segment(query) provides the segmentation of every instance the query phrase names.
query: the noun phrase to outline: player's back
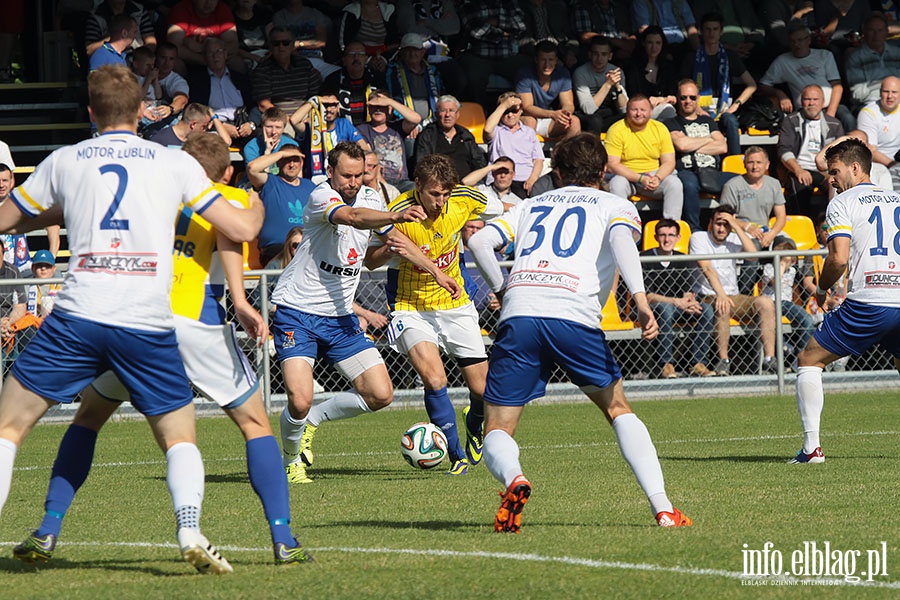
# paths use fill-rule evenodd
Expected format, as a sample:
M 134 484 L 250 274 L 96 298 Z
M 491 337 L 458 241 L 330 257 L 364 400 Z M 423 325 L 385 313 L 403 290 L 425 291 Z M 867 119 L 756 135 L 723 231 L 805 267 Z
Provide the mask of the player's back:
M 614 195 L 591 188 L 570 186 L 548 192 L 520 203 L 490 223 L 515 240 L 515 260 L 509 275 L 500 320 L 520 316 L 558 318 L 577 322 L 592 327 L 599 327 L 602 306 L 610 291 L 616 269 L 609 243 L 609 229 L 615 226 L 626 226 L 639 235 L 641 230 L 641 222 L 632 204 Z
M 197 161 L 181 151 L 167 149 L 126 132 L 112 132 L 56 151 L 46 159 L 14 194 L 14 200 L 26 214 L 35 215 L 55 204 L 60 204 L 64 212 L 71 258 L 65 285 L 57 299 L 55 308 L 80 317 L 113 325 L 143 329 L 168 329 L 172 327 L 169 293 L 172 280 L 172 251 L 175 216 L 182 202 L 201 211 L 219 196 Z
M 848 236 L 851 242 L 849 260 L 850 282 L 846 298 L 866 303 L 884 306 L 900 306 L 900 237 L 900 194 L 866 183 L 855 186 L 835 197 L 829 204 L 827 213 L 828 238 Z

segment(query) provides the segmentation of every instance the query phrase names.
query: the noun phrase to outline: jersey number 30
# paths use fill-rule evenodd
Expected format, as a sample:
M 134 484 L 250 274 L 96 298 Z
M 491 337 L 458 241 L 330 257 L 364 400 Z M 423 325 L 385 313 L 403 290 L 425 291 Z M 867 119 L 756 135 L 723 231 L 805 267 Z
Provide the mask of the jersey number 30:
M 555 225 L 552 236 L 552 249 L 554 254 L 559 257 L 564 258 L 571 256 L 576 253 L 582 241 L 586 223 L 586 214 L 583 208 L 577 206 L 568 209 L 559 217 Z M 525 257 L 535 251 L 545 242 L 546 230 L 543 222 L 553 212 L 553 208 L 548 206 L 534 206 L 530 213 L 539 215 L 531 226 L 529 233 L 533 232 L 537 235 L 533 244 L 529 247 L 522 250 L 520 256 Z M 567 248 L 562 248 L 562 237 L 566 223 L 570 216 L 574 216 L 576 220 L 576 230 Z
M 129 230 L 129 221 L 126 219 L 119 219 L 113 218 L 124 196 L 128 181 L 128 174 L 126 169 L 122 165 L 114 164 L 108 164 L 99 168 L 100 173 L 104 175 L 111 173 L 117 176 L 118 180 L 117 188 L 112 202 L 100 223 L 100 230 Z

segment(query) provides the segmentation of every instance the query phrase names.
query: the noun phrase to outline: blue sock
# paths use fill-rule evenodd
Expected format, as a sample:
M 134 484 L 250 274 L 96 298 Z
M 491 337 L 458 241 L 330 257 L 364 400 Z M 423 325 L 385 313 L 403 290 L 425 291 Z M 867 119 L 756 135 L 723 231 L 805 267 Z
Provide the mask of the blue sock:
M 246 442 L 246 452 L 249 478 L 253 489 L 262 502 L 266 519 L 269 523 L 273 544 L 281 542 L 289 546 L 295 546 L 294 538 L 290 528 L 290 509 L 288 485 L 281 458 L 281 452 L 275 437 L 270 435 L 250 440 Z
M 59 536 L 63 519 L 77 492 L 87 478 L 92 464 L 97 436 L 97 432 L 87 428 L 72 424 L 67 430 L 60 444 L 57 456 L 52 469 L 51 477 L 45 502 L 45 516 L 37 532 L 38 537 L 50 533 Z
M 482 427 L 484 415 L 484 405 L 483 400 L 475 397 L 474 395 L 470 394 L 470 404 L 469 411 L 466 416 L 466 426 L 468 430 L 476 434 L 482 432 Z
M 425 390 L 424 396 L 425 408 L 431 422 L 438 426 L 446 436 L 448 443 L 448 450 L 451 461 L 455 462 L 465 457 L 459 438 L 456 422 L 456 415 L 446 386 L 438 390 Z

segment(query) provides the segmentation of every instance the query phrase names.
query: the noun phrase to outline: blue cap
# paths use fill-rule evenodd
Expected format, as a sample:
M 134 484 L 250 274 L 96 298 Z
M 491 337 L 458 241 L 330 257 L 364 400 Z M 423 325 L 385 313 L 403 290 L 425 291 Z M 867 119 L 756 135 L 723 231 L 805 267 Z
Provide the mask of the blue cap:
M 49 250 L 38 250 L 34 255 L 32 259 L 32 265 L 42 264 L 55 265 L 55 260 L 52 254 Z

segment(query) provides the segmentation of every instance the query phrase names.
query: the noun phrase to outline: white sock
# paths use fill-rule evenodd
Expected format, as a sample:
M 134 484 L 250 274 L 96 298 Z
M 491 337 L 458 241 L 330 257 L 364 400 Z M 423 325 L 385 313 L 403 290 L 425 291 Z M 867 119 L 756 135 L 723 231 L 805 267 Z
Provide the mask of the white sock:
M 199 530 L 200 511 L 204 495 L 204 481 L 205 475 L 203 461 L 199 450 L 194 443 L 183 442 L 171 446 L 166 453 L 167 469 L 166 481 L 173 503 L 176 516 L 177 528 L 186 527 Z
M 483 455 L 486 466 L 492 475 L 507 488 L 516 477 L 523 474 L 519 459 L 519 448 L 514 438 L 504 431 L 500 430 L 492 430 L 484 437 Z
M 656 451 L 648 431 L 642 421 L 633 412 L 618 416 L 612 423 L 622 455 L 631 468 L 639 484 L 647 496 L 650 503 L 654 516 L 662 511 L 672 512 L 672 505 L 666 496 L 663 475 Z
M 307 422 L 317 427 L 325 421 L 333 421 L 355 417 L 363 414 L 372 412 L 359 393 L 351 389 L 339 393 L 319 404 L 312 407 L 307 417 Z
M 11 483 L 14 462 L 17 452 L 17 446 L 12 442 L 4 438 L 0 438 L 0 513 L 1 513 L 9 494 Z
M 808 454 L 814 451 L 820 444 L 819 438 L 821 415 L 824 404 L 824 393 L 822 383 L 822 369 L 815 366 L 798 367 L 798 374 L 796 384 L 796 391 L 797 405 L 804 434 L 803 451 Z
M 296 420 L 291 416 L 287 407 L 285 407 L 280 416 L 280 431 L 283 453 L 283 461 L 285 466 L 299 459 L 300 441 L 308 419 L 302 419 Z

